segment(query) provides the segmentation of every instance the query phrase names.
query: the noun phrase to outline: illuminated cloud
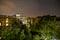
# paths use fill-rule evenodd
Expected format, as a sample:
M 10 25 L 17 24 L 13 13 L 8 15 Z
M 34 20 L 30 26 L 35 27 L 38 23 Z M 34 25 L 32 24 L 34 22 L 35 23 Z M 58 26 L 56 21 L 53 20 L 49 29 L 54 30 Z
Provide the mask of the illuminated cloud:
M 41 16 L 50 14 L 51 15 L 55 15 L 60 16 L 60 0 L 0 0 L 0 14 L 8 15 L 17 14 L 15 13 L 20 13 L 24 16 L 33 16 L 33 17 L 37 16 Z
M 14 3 L 9 0 L 2 0 L 0 4 L 0 14 L 4 14 L 8 15 L 13 11 L 15 10 L 16 6 Z

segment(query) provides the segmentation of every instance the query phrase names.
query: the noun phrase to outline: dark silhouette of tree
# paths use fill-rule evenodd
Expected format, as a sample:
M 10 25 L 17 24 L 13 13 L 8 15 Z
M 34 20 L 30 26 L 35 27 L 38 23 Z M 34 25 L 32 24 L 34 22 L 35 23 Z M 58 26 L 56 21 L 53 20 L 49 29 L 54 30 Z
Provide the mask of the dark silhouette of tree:
M 49 16 L 42 16 L 44 17 L 34 19 L 34 21 L 33 26 L 32 24 L 30 28 L 29 29 L 26 25 L 22 24 L 21 20 L 17 19 L 14 19 L 12 23 L 13 24 L 5 28 L 1 31 L 1 36 L 2 40 L 52 40 L 54 38 L 60 38 L 60 36 L 57 35 L 60 35 L 60 32 L 58 28 L 59 28 L 57 24 L 56 17 L 55 16 L 51 16 L 47 15 Z
M 56 37 L 57 33 L 58 26 L 57 25 L 56 17 L 55 16 L 51 16 L 47 15 L 49 16 L 44 16 L 39 19 L 37 20 L 39 21 L 35 20 L 37 22 L 36 25 L 33 26 L 32 29 L 33 32 L 38 32 L 38 35 L 41 35 L 39 36 L 41 40 L 51 40 Z

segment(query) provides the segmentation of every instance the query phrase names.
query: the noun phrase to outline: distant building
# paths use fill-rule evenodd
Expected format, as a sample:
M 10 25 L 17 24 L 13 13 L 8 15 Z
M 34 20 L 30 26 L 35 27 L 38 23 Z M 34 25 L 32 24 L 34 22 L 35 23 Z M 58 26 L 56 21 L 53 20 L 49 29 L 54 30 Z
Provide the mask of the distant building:
M 15 16 L 17 19 L 21 20 L 23 24 L 27 24 L 26 23 L 27 18 L 23 16 L 20 15 L 20 13 L 16 13 Z
M 0 26 L 8 26 L 12 25 L 13 21 L 16 19 L 20 20 L 22 23 L 28 27 L 30 27 L 38 24 L 38 21 L 44 16 L 40 17 L 41 16 L 34 18 L 21 16 L 18 12 L 16 15 L 12 16 L 8 16 L 0 15 Z M 59 25 L 60 27 L 60 17 L 57 17 L 56 21 L 57 19 L 57 25 Z M 55 17 L 57 16 L 53 16 L 51 17 Z
M 20 19 L 21 17 L 22 16 L 18 13 L 15 14 L 17 15 L 15 15 L 17 19 Z
M 22 23 L 28 27 L 32 26 L 30 25 L 33 24 L 33 20 L 36 18 L 24 17 L 26 16 L 21 16 L 20 13 L 17 13 L 15 16 L 16 18 L 22 21 Z
M 13 18 L 14 17 L 8 16 L 0 15 L 0 26 L 10 26 L 12 24 Z

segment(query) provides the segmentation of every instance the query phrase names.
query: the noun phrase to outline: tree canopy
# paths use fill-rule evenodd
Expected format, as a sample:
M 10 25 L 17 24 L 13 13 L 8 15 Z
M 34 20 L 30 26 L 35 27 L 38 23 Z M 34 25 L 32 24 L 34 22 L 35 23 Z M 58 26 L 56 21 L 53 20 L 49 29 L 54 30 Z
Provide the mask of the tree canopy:
M 43 18 L 36 18 L 38 19 L 34 20 L 34 24 L 32 26 L 31 25 L 29 29 L 26 25 L 22 24 L 23 23 L 19 20 L 14 20 L 12 23 L 12 25 L 2 29 L 0 32 L 1 32 L 1 39 L 4 40 L 51 40 L 55 38 L 59 37 L 57 38 L 59 38 L 60 36 L 58 37 L 58 35 L 60 33 L 59 28 L 57 24 L 57 22 L 56 17 L 46 16 L 41 17 Z

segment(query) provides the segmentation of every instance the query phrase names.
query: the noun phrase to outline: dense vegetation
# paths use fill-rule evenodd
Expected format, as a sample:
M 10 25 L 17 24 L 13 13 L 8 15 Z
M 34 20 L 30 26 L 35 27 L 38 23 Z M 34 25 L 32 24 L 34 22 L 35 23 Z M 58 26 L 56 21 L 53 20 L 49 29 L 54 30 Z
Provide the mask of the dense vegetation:
M 31 27 L 27 27 L 26 25 L 23 25 L 21 21 L 13 21 L 12 25 L 8 27 L 2 28 L 0 31 L 1 40 L 54 40 L 54 38 L 58 39 L 57 38 L 59 39 L 60 38 L 60 34 L 58 33 L 60 33 L 59 28 L 57 24 L 56 17 L 47 16 L 43 16 L 40 20 L 38 17 L 38 19 L 34 21 L 34 25 L 31 25 Z

